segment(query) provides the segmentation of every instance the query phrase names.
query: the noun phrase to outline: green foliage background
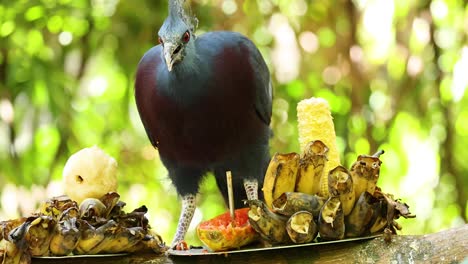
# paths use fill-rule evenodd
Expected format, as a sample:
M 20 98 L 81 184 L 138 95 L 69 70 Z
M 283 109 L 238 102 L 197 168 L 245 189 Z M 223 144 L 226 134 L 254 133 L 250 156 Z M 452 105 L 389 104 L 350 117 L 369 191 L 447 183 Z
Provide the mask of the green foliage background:
M 300 100 L 314 96 L 326 98 L 331 105 L 343 163 L 349 167 L 359 154 L 368 154 L 385 148 L 380 182 L 382 189 L 403 199 L 417 215 L 417 219 L 401 221 L 404 234 L 428 233 L 463 224 L 467 219 L 468 165 L 466 161 L 468 144 L 468 97 L 465 91 L 468 85 L 468 5 L 462 0 L 412 0 L 408 1 L 374 0 L 343 0 L 321 1 L 295 0 L 194 0 L 191 7 L 200 20 L 198 33 L 214 30 L 235 30 L 249 36 L 259 47 L 271 69 L 275 90 L 274 109 L 272 126 L 276 136 L 271 141 L 271 152 L 298 151 L 296 105 Z M 119 191 L 129 210 L 144 203 L 148 206 L 150 223 L 170 243 L 180 211 L 178 198 L 155 151 L 151 146 L 138 117 L 133 96 L 133 81 L 137 64 L 144 52 L 157 43 L 157 32 L 167 13 L 167 1 L 155 0 L 124 1 L 111 0 L 3 0 L 0 7 L 0 220 L 27 214 L 47 197 L 61 193 L 61 172 L 68 157 L 81 148 L 98 145 L 119 161 Z M 212 178 L 208 177 L 202 186 L 193 226 L 201 220 L 211 218 L 225 210 Z M 197 243 L 193 229 L 188 236 L 189 242 Z

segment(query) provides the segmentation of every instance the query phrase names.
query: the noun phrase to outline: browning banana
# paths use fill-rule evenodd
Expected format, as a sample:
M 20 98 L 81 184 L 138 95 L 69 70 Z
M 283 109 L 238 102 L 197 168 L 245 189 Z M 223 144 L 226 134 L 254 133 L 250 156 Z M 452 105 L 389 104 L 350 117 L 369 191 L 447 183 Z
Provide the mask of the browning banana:
M 82 220 L 80 225 L 81 237 L 76 247 L 73 252 L 75 254 L 81 255 L 85 254 L 89 254 L 97 245 L 103 241 L 105 237 L 104 230 L 108 227 L 115 225 L 115 221 L 111 220 L 99 228 L 95 228 L 86 221 Z
M 249 221 L 251 225 L 262 238 L 269 243 L 274 244 L 286 243 L 290 241 L 289 237 L 286 230 L 286 222 L 289 219 L 281 215 L 276 214 L 269 209 L 266 204 L 259 200 L 248 200 L 245 202 L 249 205 L 250 209 L 248 213 Z
M 319 214 L 322 207 L 326 200 L 325 198 L 320 197 L 316 195 L 311 195 L 298 192 L 285 192 L 273 202 L 272 207 L 275 212 L 286 216 L 290 216 L 299 211 L 307 211 L 311 213 L 314 217 L 314 219 L 318 219 Z
M 14 264 L 31 263 L 31 255 L 28 249 L 28 245 L 24 237 L 28 227 L 30 223 L 34 218 L 21 218 L 13 220 L 0 222 L 0 263 L 5 264 Z M 28 222 L 27 225 L 23 223 Z
M 326 202 L 323 207 L 319 216 L 318 224 L 320 237 L 325 240 L 338 240 L 344 238 L 345 228 L 344 220 L 344 216 L 342 208 L 341 203 L 338 197 L 330 197 Z
M 357 201 L 353 209 L 349 215 L 345 219 L 345 223 L 346 237 L 358 237 L 364 235 L 369 231 L 369 224 L 371 221 L 374 214 L 374 209 L 373 205 L 377 202 L 375 198 L 367 192 L 363 192 Z
M 103 253 L 111 253 L 126 252 L 139 243 L 145 236 L 143 228 L 139 227 L 127 228 L 120 226 L 109 228 L 104 231 L 105 237 L 90 253 L 94 254 Z
M 417 217 L 409 212 L 409 207 L 406 203 L 402 203 L 399 199 L 394 199 L 393 194 L 385 194 L 380 191 L 376 191 L 374 195 L 379 201 L 376 205 L 376 211 L 372 220 L 371 219 L 372 225 L 370 229 L 371 233 L 379 233 L 383 231 L 387 234 L 390 240 L 392 240 L 390 234 L 396 234 L 396 230 L 401 230 L 402 227 L 398 224 L 395 220 L 399 218 L 400 216 L 406 218 L 413 218 Z
M 63 214 L 60 220 L 55 227 L 54 232 L 51 239 L 49 249 L 50 247 L 50 254 L 60 256 L 71 254 L 70 253 L 74 250 L 78 243 L 81 236 L 81 233 L 78 226 L 78 222 L 77 218 L 78 214 L 78 208 L 68 208 Z
M 28 243 L 30 252 L 32 256 L 44 256 L 48 255 L 49 247 L 52 236 L 53 231 L 57 222 L 55 219 L 50 216 L 38 216 L 37 218 L 31 221 L 28 227 L 25 235 L 25 239 Z
M 161 236 L 155 232 L 151 230 L 147 230 L 147 233 L 143 239 L 136 245 L 132 247 L 127 249 L 127 252 L 131 253 L 133 252 L 149 250 L 154 253 L 159 253 L 163 252 L 168 249 L 167 248 L 167 247 L 163 241 Z
M 328 148 L 323 142 L 319 140 L 315 140 L 308 143 L 299 162 L 299 167 L 296 182 L 295 191 L 307 194 L 318 194 L 320 190 L 320 182 L 322 177 L 324 173 L 324 169 L 327 159 Z
M 382 162 L 378 157 L 385 152 L 382 150 L 371 156 L 365 155 L 359 155 L 356 162 L 351 166 L 350 173 L 352 177 L 354 187 L 355 197 L 357 200 L 361 194 L 366 191 L 373 195 L 375 191 L 380 172 L 380 166 Z
M 81 203 L 79 207 L 80 214 L 80 218 L 83 219 L 87 220 L 91 220 L 95 218 L 105 217 L 107 212 L 107 208 L 101 200 L 94 198 L 85 198 Z
M 40 215 L 51 216 L 56 218 L 68 209 L 74 207 L 78 207 L 76 202 L 71 200 L 68 196 L 64 195 L 56 197 L 54 197 L 46 201 L 40 205 L 39 212 Z
M 299 211 L 292 215 L 287 222 L 286 229 L 291 240 L 295 243 L 301 244 L 302 243 L 308 243 L 314 240 L 318 233 L 318 228 L 311 213 L 307 211 Z
M 285 192 L 290 192 L 294 191 L 295 186 L 296 182 L 296 176 L 299 165 L 300 156 L 296 153 L 292 153 L 284 154 L 276 153 L 271 160 L 268 167 L 265 175 L 263 188 L 262 188 L 266 205 L 270 208 L 272 208 L 272 202 L 282 194 Z
M 342 166 L 338 166 L 330 171 L 328 177 L 328 187 L 330 195 L 339 197 L 343 211 L 345 216 L 349 215 L 354 206 L 355 202 L 355 195 L 353 186 L 353 182 L 352 178 L 346 168 Z

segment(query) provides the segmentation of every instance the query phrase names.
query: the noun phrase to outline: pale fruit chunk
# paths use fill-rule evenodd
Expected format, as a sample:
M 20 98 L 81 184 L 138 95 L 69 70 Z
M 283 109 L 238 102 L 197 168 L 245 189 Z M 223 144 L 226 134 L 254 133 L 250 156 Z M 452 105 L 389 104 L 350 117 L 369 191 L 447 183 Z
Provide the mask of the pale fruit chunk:
M 62 175 L 65 193 L 67 195 L 73 200 L 80 204 L 85 198 L 100 198 L 105 194 L 109 192 L 116 192 L 118 187 L 117 176 L 117 164 L 116 160 L 107 154 L 97 146 L 83 149 L 70 156 L 64 167 Z

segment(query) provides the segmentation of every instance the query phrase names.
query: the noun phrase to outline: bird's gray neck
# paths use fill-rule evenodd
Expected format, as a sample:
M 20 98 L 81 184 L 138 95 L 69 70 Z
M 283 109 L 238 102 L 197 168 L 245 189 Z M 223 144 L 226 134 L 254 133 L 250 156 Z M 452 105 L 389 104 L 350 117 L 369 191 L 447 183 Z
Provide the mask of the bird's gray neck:
M 172 72 L 172 76 L 179 80 L 181 79 L 179 78 L 189 78 L 198 73 L 200 65 L 200 60 L 197 54 L 196 46 L 191 43 L 186 48 L 185 55 L 182 61 L 175 65 Z
M 197 51 L 194 44 L 190 43 L 194 46 L 189 47 L 183 60 L 177 64 L 169 74 L 169 79 L 168 92 L 181 103 L 185 105 L 190 105 L 197 102 L 198 99 L 207 91 L 205 88 L 205 80 L 209 72 L 206 66 L 202 63 L 201 59 L 197 55 Z

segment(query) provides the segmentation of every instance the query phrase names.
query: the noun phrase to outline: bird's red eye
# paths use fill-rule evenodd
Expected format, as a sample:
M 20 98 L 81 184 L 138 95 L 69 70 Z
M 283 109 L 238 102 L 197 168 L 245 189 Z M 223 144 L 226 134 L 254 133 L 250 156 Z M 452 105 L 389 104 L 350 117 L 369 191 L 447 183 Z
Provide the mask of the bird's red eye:
M 158 42 L 161 44 L 163 44 L 163 41 L 161 37 L 158 37 Z
M 185 43 L 189 42 L 190 38 L 190 34 L 189 31 L 186 31 L 183 36 L 182 39 L 184 43 Z

